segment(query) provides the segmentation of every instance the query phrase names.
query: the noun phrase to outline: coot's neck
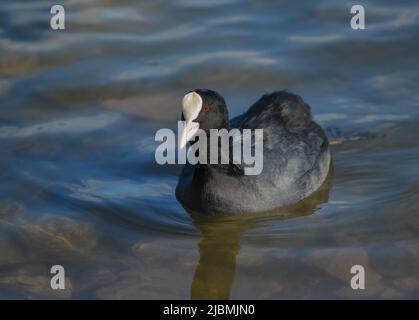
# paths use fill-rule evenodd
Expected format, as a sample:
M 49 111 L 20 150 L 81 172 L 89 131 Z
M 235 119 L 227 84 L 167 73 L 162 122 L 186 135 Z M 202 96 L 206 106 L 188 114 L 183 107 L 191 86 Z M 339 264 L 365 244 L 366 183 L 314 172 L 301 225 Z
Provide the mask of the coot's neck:
M 220 173 L 230 175 L 243 175 L 243 168 L 239 165 L 233 163 L 233 157 L 232 140 L 229 136 L 228 156 L 229 160 L 227 164 L 221 163 L 221 142 L 218 143 L 218 160 L 216 164 L 210 164 L 210 134 L 209 130 L 206 131 L 207 139 L 207 164 L 197 163 L 194 167 L 194 174 L 192 183 L 194 185 L 193 181 L 196 180 L 195 186 L 201 185 L 205 185 L 203 182 L 214 175 Z M 229 130 L 229 123 L 225 123 L 227 124 L 222 128 Z

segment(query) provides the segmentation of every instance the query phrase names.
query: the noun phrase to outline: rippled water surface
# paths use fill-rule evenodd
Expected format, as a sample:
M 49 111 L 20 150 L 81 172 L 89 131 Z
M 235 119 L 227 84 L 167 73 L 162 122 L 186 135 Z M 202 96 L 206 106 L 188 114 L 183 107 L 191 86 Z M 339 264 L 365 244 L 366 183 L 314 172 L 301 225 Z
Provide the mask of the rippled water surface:
M 414 1 L 365 1 L 367 30 L 355 31 L 349 27 L 351 2 L 321 1 L 244 1 L 228 0 L 206 1 L 99 1 L 63 0 L 67 15 L 66 30 L 54 32 L 49 29 L 50 8 L 54 1 L 0 1 L 0 298 L 267 298 L 419 298 L 419 41 L 419 5 Z M 247 219 L 206 217 L 187 213 L 175 200 L 174 191 L 180 166 L 158 166 L 154 159 L 154 133 L 161 127 L 175 128 L 180 112 L 180 99 L 188 89 L 208 86 L 225 96 L 232 116 L 240 114 L 264 92 L 286 88 L 301 95 L 311 105 L 314 116 L 327 129 L 331 139 L 334 171 L 322 189 L 304 202 L 268 217 Z M 56 264 L 64 265 L 67 277 L 67 290 L 51 291 L 49 267 Z M 365 266 L 366 290 L 355 291 L 350 288 L 350 267 L 356 264 Z

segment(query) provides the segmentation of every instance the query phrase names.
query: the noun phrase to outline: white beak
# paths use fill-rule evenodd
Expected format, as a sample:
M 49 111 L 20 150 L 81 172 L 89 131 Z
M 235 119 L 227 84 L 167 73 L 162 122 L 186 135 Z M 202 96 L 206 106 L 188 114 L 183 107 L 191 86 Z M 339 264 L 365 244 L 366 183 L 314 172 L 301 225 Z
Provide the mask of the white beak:
M 201 110 L 203 102 L 201 96 L 195 92 L 190 92 L 183 97 L 182 104 L 182 112 L 185 119 L 181 124 L 179 136 L 179 148 L 181 149 L 186 146 L 187 142 L 191 141 L 197 132 L 199 128 L 199 123 L 193 121 L 198 117 Z
M 190 122 L 186 121 L 182 121 L 181 124 L 179 138 L 179 149 L 183 149 L 189 141 L 191 141 L 197 132 L 199 128 L 199 123 L 191 121 Z

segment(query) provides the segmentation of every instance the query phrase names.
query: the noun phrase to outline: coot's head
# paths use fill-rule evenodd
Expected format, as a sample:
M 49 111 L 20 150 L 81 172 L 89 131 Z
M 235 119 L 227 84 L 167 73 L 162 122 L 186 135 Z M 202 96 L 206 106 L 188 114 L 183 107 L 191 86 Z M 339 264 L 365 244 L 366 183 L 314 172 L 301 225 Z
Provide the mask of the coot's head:
M 225 101 L 221 95 L 214 91 L 206 89 L 197 89 L 187 93 L 182 100 L 182 120 L 184 123 L 180 136 L 179 144 L 180 148 L 185 147 L 188 141 L 192 140 L 198 129 L 202 129 L 208 133 L 210 129 L 217 129 L 228 128 L 229 122 L 228 112 Z

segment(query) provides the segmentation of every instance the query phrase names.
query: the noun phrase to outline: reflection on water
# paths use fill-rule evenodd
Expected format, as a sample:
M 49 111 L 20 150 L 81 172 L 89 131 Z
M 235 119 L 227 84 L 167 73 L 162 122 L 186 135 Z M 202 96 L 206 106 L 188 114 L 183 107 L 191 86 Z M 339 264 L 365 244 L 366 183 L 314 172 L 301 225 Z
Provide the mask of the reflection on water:
M 271 219 L 284 219 L 304 215 L 309 215 L 315 213 L 318 209 L 320 205 L 328 201 L 329 194 L 332 183 L 332 175 L 333 167 L 328 176 L 322 187 L 309 197 L 297 204 L 276 210 L 257 217 L 245 217 L 241 216 L 227 217 L 210 217 L 202 215 L 198 213 L 192 213 L 193 223 L 202 232 L 202 238 L 199 243 L 199 260 L 192 283 L 191 294 L 191 299 L 229 299 L 231 287 L 232 287 L 236 270 L 236 256 L 238 255 L 240 247 L 239 243 L 241 235 L 252 228 L 256 228 L 258 224 L 258 220 L 268 217 Z
M 221 222 L 212 227 L 202 227 L 203 237 L 199 243 L 199 261 L 194 276 L 191 287 L 191 299 L 228 299 L 230 296 L 230 292 L 234 279 L 236 264 L 236 257 L 239 251 L 239 242 L 240 234 L 246 230 L 249 226 L 245 223 L 224 224 Z M 196 225 L 199 227 L 199 223 Z
M 400 2 L 372 0 L 365 2 L 368 29 L 354 32 L 349 26 L 350 2 L 320 1 L 200 1 L 68 0 L 63 3 L 67 12 L 66 31 L 54 32 L 49 29 L 49 11 L 53 1 L 0 1 L 0 298 L 118 298 L 180 299 L 229 297 L 233 299 L 322 298 L 419 298 L 419 125 L 418 4 L 413 1 Z M 297 206 L 270 213 L 262 217 L 220 219 L 187 212 L 175 199 L 174 190 L 181 167 L 175 165 L 159 166 L 154 161 L 154 133 L 162 127 L 175 128 L 180 112 L 180 98 L 188 89 L 208 86 L 225 96 L 232 117 L 241 113 L 264 92 L 284 88 L 301 94 L 312 107 L 314 116 L 326 129 L 334 143 L 331 148 L 335 172 L 321 192 Z M 66 291 L 52 291 L 49 286 L 50 266 L 61 263 L 66 269 L 67 287 Z M 367 272 L 366 289 L 361 292 L 350 289 L 350 268 L 355 264 L 362 264 Z

